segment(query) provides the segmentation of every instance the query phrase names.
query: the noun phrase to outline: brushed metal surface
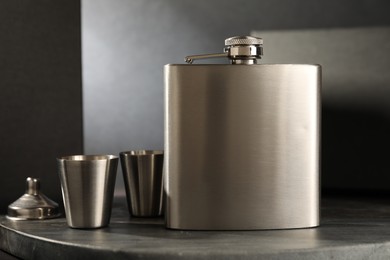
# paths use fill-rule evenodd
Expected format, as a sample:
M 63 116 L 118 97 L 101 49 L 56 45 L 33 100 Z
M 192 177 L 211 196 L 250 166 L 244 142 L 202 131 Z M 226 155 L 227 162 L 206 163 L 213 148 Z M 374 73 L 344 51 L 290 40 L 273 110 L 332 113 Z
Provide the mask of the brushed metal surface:
M 157 217 L 162 215 L 163 182 L 162 178 L 163 168 L 163 151 L 153 150 L 140 150 L 136 151 L 120 152 L 120 158 L 125 186 L 128 208 L 131 215 L 137 217 Z
M 319 157 L 321 68 L 317 65 L 302 65 L 277 64 L 273 65 L 165 65 L 165 173 L 164 182 L 167 199 L 167 227 L 176 229 L 213 230 L 274 229 L 313 227 L 319 225 Z
M 240 45 L 263 45 L 263 39 L 261 38 L 250 36 L 236 36 L 232 37 L 225 39 L 225 46 L 231 45 L 229 46 Z
M 118 157 L 113 155 L 76 155 L 57 158 L 58 171 L 60 178 L 66 216 L 67 224 L 73 228 L 100 228 L 108 225 L 110 220 L 118 161 Z

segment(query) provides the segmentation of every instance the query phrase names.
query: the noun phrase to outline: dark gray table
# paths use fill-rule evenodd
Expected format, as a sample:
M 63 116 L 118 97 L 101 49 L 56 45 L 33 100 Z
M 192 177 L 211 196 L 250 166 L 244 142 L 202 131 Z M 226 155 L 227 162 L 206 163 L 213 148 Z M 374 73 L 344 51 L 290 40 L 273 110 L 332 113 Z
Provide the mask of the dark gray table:
M 79 230 L 68 228 L 64 218 L 42 221 L 21 221 L 17 222 L 8 220 L 3 216 L 0 217 L 0 249 L 24 259 L 182 259 L 362 259 L 390 259 L 390 199 L 333 199 L 329 198 L 322 201 L 322 224 L 319 228 L 305 229 L 257 231 L 178 231 L 165 229 L 162 219 L 130 219 L 123 199 L 116 200 L 110 226 L 106 228 L 93 230 Z

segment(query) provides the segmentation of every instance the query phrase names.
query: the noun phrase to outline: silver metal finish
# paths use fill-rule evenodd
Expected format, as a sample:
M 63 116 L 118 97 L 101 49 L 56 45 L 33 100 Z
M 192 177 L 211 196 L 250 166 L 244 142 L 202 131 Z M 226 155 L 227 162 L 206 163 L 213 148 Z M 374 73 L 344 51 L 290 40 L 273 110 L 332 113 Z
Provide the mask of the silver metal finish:
M 47 197 L 40 191 L 40 179 L 28 177 L 26 180 L 26 191 L 24 195 L 14 202 L 8 206 L 7 218 L 14 220 L 36 220 L 49 219 L 57 217 L 61 215 L 58 208 L 58 204 Z
M 76 155 L 57 158 L 58 172 L 60 177 L 67 222 L 70 227 L 75 228 L 100 228 L 108 225 L 110 220 L 118 160 L 118 156 L 108 155 Z
M 225 44 L 224 53 L 207 54 L 199 55 L 193 55 L 185 57 L 185 62 L 192 64 L 194 60 L 199 59 L 205 59 L 214 58 L 225 57 L 229 58 L 232 64 L 242 64 L 247 65 L 256 64 L 258 59 L 260 59 L 263 54 L 263 50 L 262 46 L 264 41 L 260 38 L 249 36 L 235 36 L 225 40 Z
M 163 168 L 163 151 L 144 150 L 121 152 L 120 156 L 126 192 L 129 211 L 132 216 L 137 217 L 156 217 L 162 215 L 162 206 L 163 182 L 162 178 Z
M 197 55 L 193 55 L 185 57 L 185 62 L 192 64 L 194 60 L 203 59 L 215 58 L 228 57 L 228 53 L 226 52 L 224 53 L 219 53 L 209 54 Z
M 319 225 L 319 176 L 320 102 L 321 68 L 317 65 L 298 65 L 281 64 L 244 66 L 234 65 L 165 65 L 165 96 L 166 102 L 165 113 L 165 190 L 167 198 L 167 227 L 176 229 L 217 230 L 279 229 L 313 227 Z
M 250 36 L 234 36 L 236 37 L 232 37 L 225 39 L 225 46 L 246 45 L 262 45 L 263 43 L 263 39 L 261 38 Z

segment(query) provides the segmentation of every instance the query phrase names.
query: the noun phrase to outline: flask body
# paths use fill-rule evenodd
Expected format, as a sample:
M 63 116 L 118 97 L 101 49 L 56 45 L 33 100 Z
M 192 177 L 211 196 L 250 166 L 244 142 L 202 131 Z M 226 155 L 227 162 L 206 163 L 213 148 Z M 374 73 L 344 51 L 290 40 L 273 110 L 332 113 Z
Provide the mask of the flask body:
M 165 65 L 165 156 L 164 187 L 166 195 L 166 223 L 168 228 L 195 230 L 245 230 L 299 228 L 314 227 L 319 225 L 320 133 L 320 103 L 321 67 L 317 65 L 274 64 L 276 65 Z

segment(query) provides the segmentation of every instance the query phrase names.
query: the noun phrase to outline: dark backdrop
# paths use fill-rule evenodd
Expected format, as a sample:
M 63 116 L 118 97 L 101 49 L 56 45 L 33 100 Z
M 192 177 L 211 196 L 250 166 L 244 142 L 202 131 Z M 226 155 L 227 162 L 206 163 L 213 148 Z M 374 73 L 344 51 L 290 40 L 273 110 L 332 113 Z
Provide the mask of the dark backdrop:
M 56 157 L 65 154 L 82 153 L 82 112 L 81 79 L 81 55 L 80 4 L 79 0 L 54 1 L 48 0 L 38 0 L 34 1 L 22 0 L 2 0 L 0 4 L 0 210 L 2 214 L 8 205 L 22 195 L 25 190 L 25 181 L 27 177 L 36 177 L 41 179 L 42 189 L 45 194 L 57 202 L 61 202 L 61 194 L 59 180 L 56 170 Z

